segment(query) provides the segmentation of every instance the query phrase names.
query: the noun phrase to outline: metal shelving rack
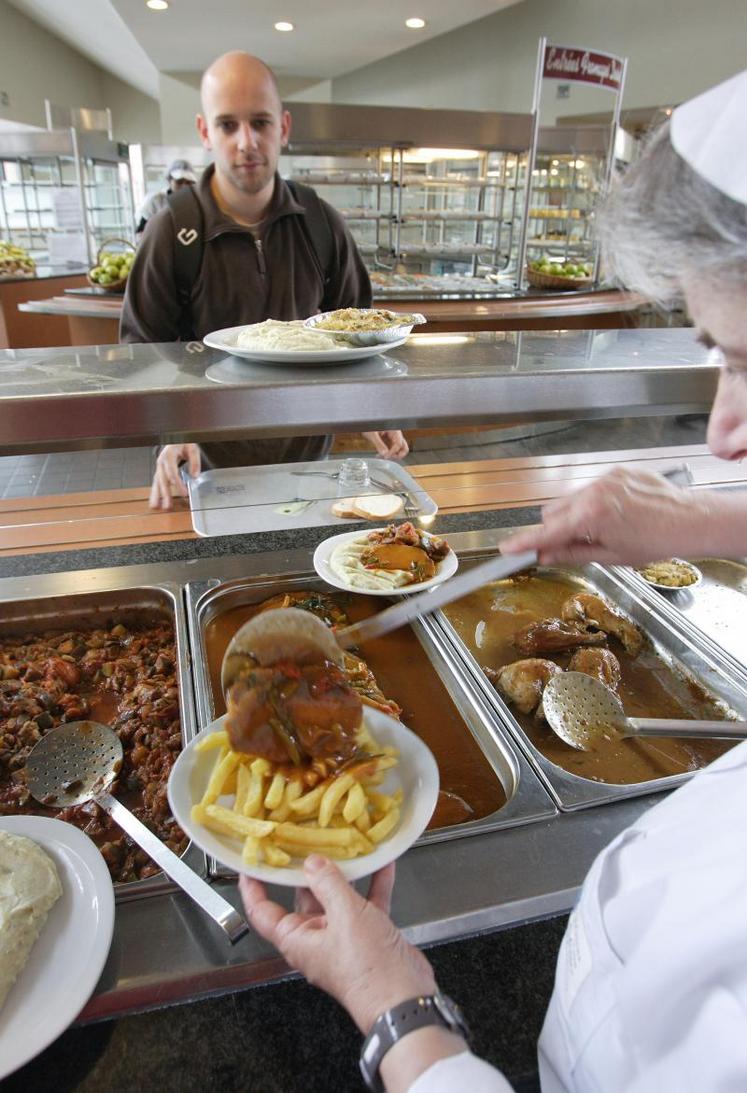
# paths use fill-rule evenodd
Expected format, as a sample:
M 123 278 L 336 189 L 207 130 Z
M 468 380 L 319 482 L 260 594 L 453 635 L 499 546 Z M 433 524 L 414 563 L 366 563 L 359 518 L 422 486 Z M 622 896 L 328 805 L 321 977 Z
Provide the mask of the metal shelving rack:
M 79 222 L 83 230 L 88 264 L 93 265 L 99 248 L 106 238 L 117 236 L 131 239 L 133 214 L 132 187 L 127 146 L 116 143 L 101 133 L 83 132 L 71 127 L 37 133 L 5 134 L 0 149 L 0 236 L 29 251 L 32 257 L 41 262 L 49 260 L 49 236 L 67 232 L 67 228 L 58 224 L 53 201 L 56 192 L 65 191 L 76 195 L 80 208 Z

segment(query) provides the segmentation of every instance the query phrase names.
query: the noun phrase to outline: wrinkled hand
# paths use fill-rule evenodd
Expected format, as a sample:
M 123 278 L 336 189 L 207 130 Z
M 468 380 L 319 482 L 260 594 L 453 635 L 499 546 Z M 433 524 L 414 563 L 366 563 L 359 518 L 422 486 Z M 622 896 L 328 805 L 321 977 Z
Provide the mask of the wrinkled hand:
M 172 507 L 172 493 L 184 497 L 188 497 L 188 490 L 179 473 L 179 464 L 186 461 L 189 473 L 193 477 L 199 475 L 201 467 L 200 449 L 196 443 L 166 445 L 159 453 L 149 499 L 149 507 L 169 511 Z
M 674 486 L 659 475 L 649 472 L 622 469 L 616 469 L 584 488 L 552 502 L 544 508 L 542 526 L 512 536 L 502 542 L 501 551 L 508 554 L 536 548 L 541 564 L 560 562 L 582 564 L 593 560 L 609 564 L 640 564 L 675 554 L 693 556 L 708 552 L 712 497 Z
M 365 432 L 361 434 L 372 443 L 378 456 L 382 458 L 398 460 L 402 459 L 409 453 L 409 445 L 403 433 L 399 430 Z
M 373 875 L 366 900 L 346 881 L 335 864 L 317 855 L 311 855 L 303 862 L 310 890 L 298 893 L 295 912 L 290 912 L 268 899 L 263 884 L 246 876 L 240 877 L 239 885 L 246 913 L 253 928 L 276 947 L 289 965 L 301 971 L 310 983 L 324 990 L 345 1007 L 362 1032 L 367 1033 L 376 1018 L 386 1009 L 414 996 L 433 993 L 436 988 L 433 972 L 425 956 L 407 942 L 388 916 L 395 871 L 393 864 Z

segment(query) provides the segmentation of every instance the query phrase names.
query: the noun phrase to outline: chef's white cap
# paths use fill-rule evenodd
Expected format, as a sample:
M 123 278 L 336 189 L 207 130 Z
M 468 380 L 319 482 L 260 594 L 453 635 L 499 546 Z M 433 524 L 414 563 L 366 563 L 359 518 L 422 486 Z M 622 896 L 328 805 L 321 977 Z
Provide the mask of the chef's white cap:
M 675 150 L 691 168 L 717 189 L 734 200 L 747 204 L 747 69 L 737 75 L 676 108 L 672 115 L 670 125 L 670 140 Z

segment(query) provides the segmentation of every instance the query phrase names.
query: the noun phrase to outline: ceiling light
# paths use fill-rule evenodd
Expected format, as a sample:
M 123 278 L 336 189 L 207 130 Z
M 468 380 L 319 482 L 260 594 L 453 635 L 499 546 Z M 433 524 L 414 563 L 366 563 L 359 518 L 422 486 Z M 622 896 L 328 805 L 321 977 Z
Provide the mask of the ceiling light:
M 274 24 L 274 29 L 280 32 L 290 32 L 294 30 L 294 24 L 290 22 L 286 21 L 279 21 Z
M 156 11 L 161 11 L 166 10 L 169 6 L 168 0 L 146 0 L 146 4 L 149 9 Z
M 426 25 L 425 20 L 421 18 L 417 17 L 413 17 L 407 19 L 405 23 L 406 27 L 413 29 L 423 29 Z

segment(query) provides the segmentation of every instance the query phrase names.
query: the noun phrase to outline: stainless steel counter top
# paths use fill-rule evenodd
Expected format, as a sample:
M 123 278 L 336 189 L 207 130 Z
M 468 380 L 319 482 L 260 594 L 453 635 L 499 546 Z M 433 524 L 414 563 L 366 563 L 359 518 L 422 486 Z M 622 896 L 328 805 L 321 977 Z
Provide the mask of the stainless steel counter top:
M 426 845 L 412 850 L 400 861 L 392 915 L 415 943 L 423 944 L 457 938 L 482 930 L 504 928 L 570 909 L 582 880 L 596 853 L 658 799 L 654 797 L 627 800 L 487 834 Z M 118 903 L 112 949 L 97 989 L 82 1015 L 84 1021 L 226 992 L 287 974 L 287 968 L 270 947 L 251 933 L 232 949 L 218 929 L 181 893 L 162 893 Z M 311 551 L 294 551 L 10 578 L 0 581 L 0 599 L 30 598 L 92 591 L 167 580 L 182 582 L 309 570 Z M 506 531 L 492 530 L 449 535 L 456 550 L 492 546 Z M 238 906 L 237 886 L 230 880 L 216 883 L 223 894 Z M 275 889 L 272 895 L 282 900 L 291 899 L 288 889 Z
M 415 335 L 401 348 L 355 364 L 320 367 L 275 367 L 238 360 L 195 343 L 164 345 L 128 345 L 34 350 L 7 350 L 0 353 L 0 453 L 16 450 L 40 450 L 231 437 L 299 435 L 373 428 L 498 423 L 529 416 L 534 420 L 611 417 L 705 411 L 711 405 L 718 373 L 689 328 L 592 331 L 550 331 Z

